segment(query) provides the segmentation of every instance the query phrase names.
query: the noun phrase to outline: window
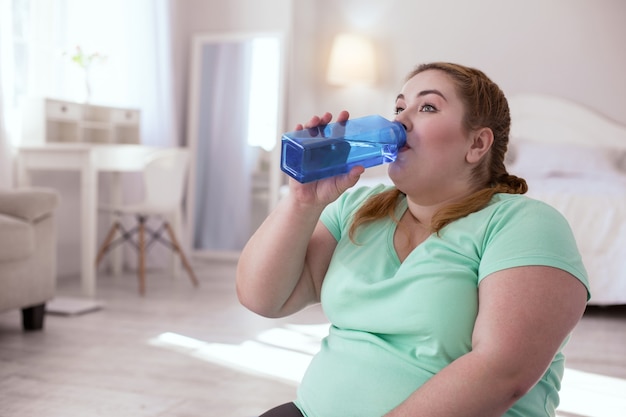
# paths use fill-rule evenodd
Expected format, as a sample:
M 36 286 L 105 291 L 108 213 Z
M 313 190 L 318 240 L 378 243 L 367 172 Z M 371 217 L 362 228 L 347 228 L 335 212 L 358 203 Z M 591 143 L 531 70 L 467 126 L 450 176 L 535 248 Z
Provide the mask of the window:
M 252 42 L 252 57 L 249 107 L 248 112 L 249 116 L 248 129 L 248 145 L 257 146 L 269 151 L 275 146 L 277 133 L 278 103 L 280 90 L 279 85 L 280 48 L 279 39 L 274 38 L 255 38 Z

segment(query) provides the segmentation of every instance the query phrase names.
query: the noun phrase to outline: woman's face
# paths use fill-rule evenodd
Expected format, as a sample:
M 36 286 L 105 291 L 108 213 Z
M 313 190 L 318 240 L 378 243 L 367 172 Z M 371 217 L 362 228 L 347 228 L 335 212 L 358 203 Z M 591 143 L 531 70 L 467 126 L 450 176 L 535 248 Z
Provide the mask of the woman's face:
M 471 133 L 464 130 L 462 123 L 465 112 L 464 104 L 458 96 L 454 85 L 448 75 L 439 70 L 427 70 L 416 75 L 404 85 L 396 101 L 397 116 L 395 120 L 403 123 L 407 131 L 407 144 L 399 153 L 397 159 L 388 168 L 389 175 L 396 186 L 418 204 L 432 205 L 462 197 L 470 191 L 470 176 L 473 165 L 466 161 L 466 156 L 472 144 Z

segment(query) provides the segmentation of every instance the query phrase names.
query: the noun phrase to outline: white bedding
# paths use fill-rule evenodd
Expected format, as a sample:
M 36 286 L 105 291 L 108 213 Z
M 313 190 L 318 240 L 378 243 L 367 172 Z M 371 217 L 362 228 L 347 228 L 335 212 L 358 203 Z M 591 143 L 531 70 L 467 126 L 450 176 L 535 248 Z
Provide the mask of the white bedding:
M 592 178 L 582 177 L 553 177 L 541 179 L 533 178 L 528 179 L 529 187 L 528 196 L 548 203 L 561 212 L 570 223 L 589 276 L 592 296 L 590 304 L 599 305 L 626 304 L 626 176 L 606 176 Z

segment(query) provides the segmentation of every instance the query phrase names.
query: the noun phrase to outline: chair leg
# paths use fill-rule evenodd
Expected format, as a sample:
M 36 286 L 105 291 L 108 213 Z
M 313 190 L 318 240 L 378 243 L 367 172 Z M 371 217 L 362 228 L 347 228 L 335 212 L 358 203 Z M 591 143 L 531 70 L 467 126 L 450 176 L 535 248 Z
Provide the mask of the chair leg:
M 193 284 L 196 288 L 199 284 L 197 279 L 183 251 L 179 244 L 173 231 L 169 223 L 165 222 L 165 227 L 167 231 L 171 241 L 174 248 L 179 254 L 183 263 L 184 267 L 188 273 Z
M 141 296 L 145 295 L 145 233 L 145 229 L 144 225 L 145 219 L 140 219 L 138 229 L 138 245 L 139 261 L 138 270 L 139 288 L 139 292 Z
M 177 278 L 180 276 L 182 263 L 181 258 L 177 255 L 176 251 L 171 251 L 170 267 L 172 272 L 172 278 Z M 178 210 L 172 214 L 171 219 L 169 223 L 173 230 L 176 235 L 180 235 L 182 230 L 182 226 L 181 215 L 180 210 Z
M 118 222 L 115 222 L 110 229 L 103 243 L 100 248 L 96 258 L 95 267 L 97 268 L 99 264 L 102 260 L 115 236 L 115 233 L 120 226 Z

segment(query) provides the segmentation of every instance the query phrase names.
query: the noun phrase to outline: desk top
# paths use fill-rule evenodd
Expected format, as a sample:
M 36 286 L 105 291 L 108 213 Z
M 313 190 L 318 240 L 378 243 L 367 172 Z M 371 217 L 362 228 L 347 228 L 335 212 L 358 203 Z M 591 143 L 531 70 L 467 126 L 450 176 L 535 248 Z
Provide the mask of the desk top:
M 152 146 L 128 144 L 97 144 L 75 143 L 47 143 L 49 144 L 19 146 L 17 150 L 22 157 L 30 159 L 27 164 L 30 168 L 38 168 L 42 169 L 62 167 L 64 162 L 70 158 L 87 158 L 94 169 L 98 171 L 141 171 L 149 157 L 158 151 L 165 148 Z

